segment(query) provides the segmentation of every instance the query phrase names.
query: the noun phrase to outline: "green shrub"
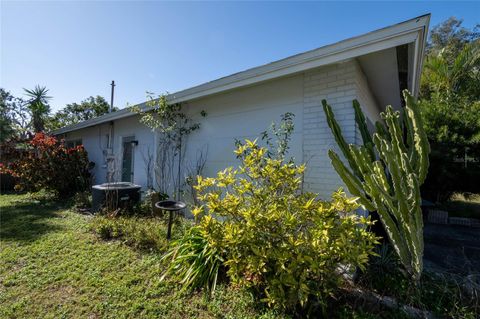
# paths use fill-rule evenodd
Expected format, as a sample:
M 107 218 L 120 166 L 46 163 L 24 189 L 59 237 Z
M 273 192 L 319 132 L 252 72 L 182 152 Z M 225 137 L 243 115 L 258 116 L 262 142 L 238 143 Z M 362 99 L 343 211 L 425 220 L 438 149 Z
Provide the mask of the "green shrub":
M 57 140 L 54 136 L 49 136 L 43 133 L 37 133 L 30 141 L 12 142 L 0 145 L 2 157 L 6 162 L 0 164 L 0 173 L 4 173 L 11 174 L 17 180 L 16 190 L 38 191 L 42 189 L 56 193 L 61 198 L 72 196 L 77 192 L 88 190 L 90 186 L 91 178 L 90 170 L 92 167 L 88 160 L 87 153 L 82 145 L 72 148 L 68 148 L 65 144 L 63 140 Z
M 101 238 L 106 240 L 117 239 L 122 241 L 126 244 L 135 248 L 152 250 L 164 252 L 168 246 L 168 242 L 166 239 L 166 226 L 161 220 L 153 218 L 127 217 L 117 217 L 95 216 L 91 222 L 91 229 Z M 189 226 L 187 223 L 177 223 L 176 226 L 179 229 L 175 232 L 180 235 L 184 233 L 184 229 Z
M 92 198 L 91 191 L 87 190 L 89 191 L 83 191 L 79 192 L 74 195 L 74 203 L 77 208 L 90 208 L 92 205 Z
M 244 145 L 239 145 L 236 152 L 243 164 L 237 169 L 230 168 L 218 173 L 216 178 L 198 178 L 199 199 L 205 204 L 195 208 L 193 212 L 199 222 L 198 226 L 210 249 L 220 254 L 227 269 L 227 273 L 233 283 L 239 286 L 253 288 L 265 303 L 285 309 L 292 309 L 298 306 L 306 307 L 312 301 L 318 301 L 324 307 L 327 299 L 342 281 L 342 269 L 358 267 L 363 268 L 376 242 L 376 238 L 366 230 L 369 220 L 352 212 L 359 207 L 354 198 L 347 198 L 341 190 L 333 194 L 331 201 L 319 201 L 316 194 L 301 192 L 302 178 L 305 166 L 296 166 L 293 162 L 285 163 L 282 159 L 268 158 L 266 149 L 258 146 L 256 142 L 246 141 Z

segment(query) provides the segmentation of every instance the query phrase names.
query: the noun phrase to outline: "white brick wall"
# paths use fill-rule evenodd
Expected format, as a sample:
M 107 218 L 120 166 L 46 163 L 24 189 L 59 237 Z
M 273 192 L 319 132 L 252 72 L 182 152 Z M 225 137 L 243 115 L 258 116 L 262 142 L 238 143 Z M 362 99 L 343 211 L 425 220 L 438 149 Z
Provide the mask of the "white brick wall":
M 357 98 L 368 121 L 369 119 L 372 126 L 372 129 L 375 122 L 380 120 L 380 114 L 381 110 L 373 94 L 369 87 L 368 81 L 359 64 L 356 62 L 356 78 Z M 362 142 L 360 134 L 357 134 L 357 144 Z
M 323 198 L 328 199 L 332 192 L 344 185 L 331 165 L 327 150 L 332 149 L 340 153 L 333 136 L 326 122 L 325 116 L 321 102 L 324 98 L 331 106 L 337 120 L 348 143 L 359 143 L 361 139 L 355 124 L 354 113 L 351 100 L 358 99 L 369 118 L 375 120 L 379 110 L 368 86 L 367 80 L 356 60 L 350 60 L 345 62 L 320 68 L 304 73 L 303 129 L 303 157 L 308 166 L 305 178 L 305 190 L 316 192 Z
M 355 136 L 354 115 L 351 105 L 351 101 L 356 98 L 356 66 L 354 60 L 346 62 L 328 66 L 304 73 L 304 91 L 303 128 L 304 132 L 303 141 L 303 157 L 307 164 L 307 170 L 305 178 L 305 189 L 319 193 L 321 197 L 328 198 L 332 192 L 342 185 L 341 181 L 331 165 L 327 152 L 330 148 L 338 149 L 326 121 L 324 112 L 321 103 L 322 99 L 326 99 L 331 106 L 348 142 L 354 142 Z

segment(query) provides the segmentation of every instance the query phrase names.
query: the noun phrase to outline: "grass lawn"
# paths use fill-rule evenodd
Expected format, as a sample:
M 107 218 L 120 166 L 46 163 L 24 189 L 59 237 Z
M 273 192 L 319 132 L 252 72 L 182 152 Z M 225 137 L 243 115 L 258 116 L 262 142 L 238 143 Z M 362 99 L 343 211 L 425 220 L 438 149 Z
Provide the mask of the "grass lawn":
M 160 254 L 133 249 L 119 241 L 104 241 L 97 238 L 89 228 L 91 217 L 78 214 L 57 203 L 33 201 L 26 195 L 0 195 L 0 318 L 193 318 L 233 318 L 276 317 L 275 314 L 257 310 L 250 296 L 230 288 L 221 287 L 214 297 L 208 301 L 201 293 L 194 294 L 180 293 L 177 285 L 172 282 L 159 282 L 164 267 L 160 261 Z
M 449 201 L 442 205 L 442 209 L 443 208 L 448 211 L 450 216 L 463 217 L 467 217 L 480 219 L 480 194 L 472 194 L 467 196 L 460 194 L 454 194 Z
M 165 227 L 158 219 L 89 217 L 70 210 L 69 205 L 43 200 L 36 200 L 30 195 L 0 195 L 0 318 L 284 318 L 283 314 L 270 310 L 254 302 L 253 297 L 243 290 L 236 289 L 231 286 L 220 285 L 212 298 L 207 298 L 202 292 L 192 293 L 180 292 L 180 287 L 173 279 L 160 282 L 165 266 L 161 259 L 162 252 L 166 249 Z M 386 285 L 385 295 L 397 289 L 400 296 L 394 295 L 404 302 L 445 313 L 445 303 L 449 309 L 458 299 L 451 298 L 454 302 L 436 302 L 439 296 L 444 296 L 442 285 L 427 285 L 418 298 L 408 298 L 402 295 L 409 285 L 408 280 L 395 278 L 394 282 Z M 401 311 L 381 309 L 374 310 L 355 303 L 346 303 L 341 299 L 330 306 L 329 318 L 407 318 Z M 466 308 L 459 313 L 472 314 L 464 318 L 475 318 L 475 309 Z M 172 234 L 179 236 L 183 228 L 177 227 Z M 116 241 L 100 239 L 100 233 L 105 238 L 117 237 Z M 437 287 L 435 293 L 428 287 Z M 449 296 L 455 296 L 447 291 Z

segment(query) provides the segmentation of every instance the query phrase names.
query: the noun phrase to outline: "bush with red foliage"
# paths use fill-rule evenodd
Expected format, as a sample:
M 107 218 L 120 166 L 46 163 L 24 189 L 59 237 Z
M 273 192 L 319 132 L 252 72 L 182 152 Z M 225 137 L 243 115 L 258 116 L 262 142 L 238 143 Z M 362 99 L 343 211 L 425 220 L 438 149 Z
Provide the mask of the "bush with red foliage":
M 59 196 L 71 196 L 77 192 L 87 190 L 90 186 L 90 182 L 89 163 L 87 153 L 82 145 L 72 148 L 67 148 L 63 140 L 57 140 L 54 136 L 49 136 L 43 133 L 36 133 L 34 137 L 29 141 L 11 141 L 6 143 L 1 146 L 2 163 L 0 166 L 0 173 L 12 175 L 16 180 L 15 190 L 20 190 L 37 191 L 41 189 L 53 191 Z

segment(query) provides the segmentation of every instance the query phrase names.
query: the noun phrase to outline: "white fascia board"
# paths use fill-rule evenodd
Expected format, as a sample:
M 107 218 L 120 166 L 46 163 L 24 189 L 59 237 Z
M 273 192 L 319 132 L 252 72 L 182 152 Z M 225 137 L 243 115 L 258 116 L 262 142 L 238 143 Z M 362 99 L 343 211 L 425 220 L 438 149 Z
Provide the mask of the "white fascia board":
M 316 49 L 292 56 L 281 60 L 257 67 L 209 82 L 168 95 L 167 99 L 169 103 L 179 103 L 238 88 L 304 71 L 326 65 L 340 62 L 366 54 L 409 43 L 415 43 L 414 75 L 413 73 L 412 89 L 414 95 L 418 94 L 419 78 L 421 71 L 427 32 L 430 15 L 425 15 L 404 22 Z M 56 130 L 52 134 L 59 134 L 135 115 L 128 108 L 96 118 Z M 147 104 L 143 103 L 139 105 L 142 111 L 148 111 Z
M 424 19 L 423 28 L 419 30 L 419 34 L 415 41 L 415 46 L 413 66 L 412 83 L 411 93 L 416 97 L 418 97 L 420 85 L 420 78 L 423 67 L 423 63 L 424 59 L 426 44 L 427 44 L 428 30 L 430 19 L 430 14 L 422 17 Z
M 106 123 L 116 120 L 132 116 L 136 114 L 131 111 L 130 108 L 126 108 L 115 112 L 105 114 L 101 116 L 75 124 L 63 127 L 52 132 L 53 135 L 58 135 L 84 128 Z M 140 107 L 141 111 L 145 111 L 147 108 L 145 102 L 136 106 Z

